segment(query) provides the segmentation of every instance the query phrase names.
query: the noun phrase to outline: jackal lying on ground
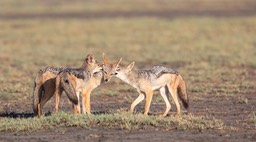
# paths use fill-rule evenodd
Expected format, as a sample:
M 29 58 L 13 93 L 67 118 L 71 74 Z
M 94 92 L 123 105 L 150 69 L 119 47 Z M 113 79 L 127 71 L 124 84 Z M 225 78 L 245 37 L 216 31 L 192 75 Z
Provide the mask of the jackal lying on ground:
M 63 90 L 65 91 L 68 97 L 74 104 L 78 104 L 79 101 L 76 94 L 72 89 L 68 91 L 67 90 L 69 89 L 63 88 L 61 89 L 56 89 L 56 87 L 60 87 L 61 86 L 56 86 L 56 77 L 62 72 L 73 72 L 71 73 L 77 72 L 76 76 L 79 77 L 83 73 L 83 77 L 87 76 L 92 76 L 94 72 L 99 72 L 102 68 L 97 62 L 92 54 L 88 54 L 84 61 L 83 65 L 79 68 L 74 69 L 72 68 L 67 68 L 51 67 L 47 67 L 39 71 L 34 81 L 33 102 L 33 107 L 34 115 L 39 116 L 42 114 L 42 110 L 45 103 L 55 94 L 56 90 L 60 91 L 57 93 L 61 94 Z M 54 111 L 58 111 L 58 108 L 57 110 Z M 70 85 L 69 88 L 71 88 Z M 64 84 L 63 87 L 65 86 Z
M 180 114 L 180 105 L 178 99 L 178 95 L 185 108 L 188 109 L 189 105 L 189 100 L 188 96 L 186 92 L 186 87 L 185 82 L 179 73 L 173 69 L 162 66 L 155 66 L 149 70 L 133 71 L 132 68 L 133 68 L 135 63 L 133 62 L 128 65 L 129 66 L 123 67 L 119 67 L 115 69 L 109 70 L 105 70 L 104 66 L 102 70 L 108 72 L 104 74 L 106 80 L 113 75 L 114 75 L 123 81 L 129 84 L 135 88 L 136 88 L 139 95 L 137 99 L 131 104 L 130 112 L 133 112 L 136 105 L 142 101 L 146 97 L 145 109 L 144 114 L 147 115 L 149 111 L 150 106 L 153 95 L 153 91 L 159 89 L 160 93 L 164 100 L 166 105 L 166 109 L 164 113 L 163 112 L 163 116 L 166 116 L 171 108 L 171 107 L 170 103 L 168 99 L 168 96 L 170 93 L 176 105 L 177 109 L 177 114 Z

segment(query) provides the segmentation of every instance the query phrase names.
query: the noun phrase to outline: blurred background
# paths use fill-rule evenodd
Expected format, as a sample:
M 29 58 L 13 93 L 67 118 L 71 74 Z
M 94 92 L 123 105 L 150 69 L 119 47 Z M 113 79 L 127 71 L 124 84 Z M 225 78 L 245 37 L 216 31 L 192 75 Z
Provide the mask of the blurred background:
M 123 57 L 122 65 L 133 61 L 137 62 L 134 69 L 147 69 L 155 65 L 164 65 L 175 68 L 183 75 L 188 84 L 188 91 L 191 95 L 192 102 L 199 102 L 210 97 L 227 96 L 232 97 L 245 94 L 255 94 L 256 66 L 256 0 L 250 0 L 71 0 L 0 0 L 0 19 L 0 102 L 3 102 L 0 111 L 11 111 L 32 112 L 31 108 L 27 107 L 20 111 L 19 102 L 29 107 L 32 103 L 33 80 L 39 69 L 49 66 L 68 67 L 80 67 L 85 56 L 89 53 L 94 54 L 98 61 L 102 61 L 102 52 L 106 53 L 112 62 Z M 130 87 L 122 84 L 117 78 L 94 91 L 94 95 L 127 97 L 128 102 L 137 95 Z M 203 107 L 198 106 L 198 112 Z M 120 92 L 125 95 L 120 96 Z

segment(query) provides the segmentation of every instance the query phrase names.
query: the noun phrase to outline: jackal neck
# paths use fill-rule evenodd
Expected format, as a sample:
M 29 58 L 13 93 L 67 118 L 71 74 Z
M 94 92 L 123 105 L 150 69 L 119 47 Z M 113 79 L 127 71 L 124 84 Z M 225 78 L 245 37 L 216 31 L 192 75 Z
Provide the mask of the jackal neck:
M 128 73 L 124 73 L 120 75 L 117 75 L 118 78 L 130 85 L 136 88 L 137 88 L 137 84 L 139 75 L 137 71 L 131 71 Z
M 88 63 L 84 62 L 81 66 L 80 68 L 84 70 L 88 70 Z
M 98 72 L 97 72 L 93 74 L 93 79 L 94 77 L 97 81 L 98 82 L 100 83 L 98 84 L 102 84 L 104 82 L 103 73 L 102 71 Z

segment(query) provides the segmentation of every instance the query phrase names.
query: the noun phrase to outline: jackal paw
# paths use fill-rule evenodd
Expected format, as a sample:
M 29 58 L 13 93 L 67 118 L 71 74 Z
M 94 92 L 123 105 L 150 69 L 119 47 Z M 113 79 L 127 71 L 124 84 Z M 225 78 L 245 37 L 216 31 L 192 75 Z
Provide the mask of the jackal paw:
M 180 112 L 177 112 L 173 115 L 176 116 L 180 116 Z
M 164 113 L 165 114 L 159 115 L 162 117 L 166 117 L 168 115 Z

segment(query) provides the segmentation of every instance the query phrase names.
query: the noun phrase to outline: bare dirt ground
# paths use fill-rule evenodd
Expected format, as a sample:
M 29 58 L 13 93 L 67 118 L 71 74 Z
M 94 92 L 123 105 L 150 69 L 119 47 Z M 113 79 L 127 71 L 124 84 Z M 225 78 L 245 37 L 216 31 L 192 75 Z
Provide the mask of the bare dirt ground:
M 196 98 L 200 98 L 200 94 L 193 93 L 189 92 L 191 100 L 191 113 L 195 114 L 207 114 L 216 118 L 223 120 L 226 126 L 231 126 L 240 129 L 228 130 L 230 131 L 222 130 L 203 130 L 205 131 L 188 130 L 184 131 L 175 129 L 171 130 L 161 130 L 152 128 L 141 130 L 135 130 L 129 131 L 114 129 L 96 128 L 90 129 L 72 128 L 45 130 L 33 132 L 21 132 L 17 133 L 13 132 L 0 132 L 0 142 L 7 141 L 9 142 L 14 141 L 28 142 L 33 141 L 43 142 L 48 141 L 123 141 L 178 141 L 186 142 L 195 141 L 230 141 L 234 142 L 249 141 L 256 141 L 256 132 L 254 124 L 245 123 L 253 111 L 255 111 L 256 105 L 256 92 L 253 94 L 243 94 L 232 96 L 216 96 L 210 94 L 201 99 L 194 99 Z M 67 18 L 74 17 L 79 18 L 116 17 L 120 16 L 125 17 L 156 16 L 172 18 L 183 16 L 197 16 L 208 15 L 229 17 L 230 16 L 249 16 L 256 15 L 256 7 L 254 10 L 234 11 L 224 11 L 220 12 L 216 11 L 182 11 L 170 12 L 166 11 L 154 12 L 146 12 L 138 13 L 134 12 L 126 13 L 93 13 L 89 14 L 79 13 L 75 13 L 57 14 L 53 15 L 49 14 L 29 15 L 8 15 L 6 16 L 0 15 L 0 19 L 27 18 Z M 129 91 L 124 92 L 117 96 L 111 96 L 99 97 L 92 94 L 92 109 L 95 113 L 106 112 L 109 110 L 125 109 L 129 108 L 129 104 L 125 99 L 129 93 L 136 93 Z M 32 117 L 31 103 L 27 102 L 21 102 L 0 100 L 0 104 L 6 104 L 0 108 L 7 111 L 5 112 L 14 112 L 12 113 L 6 113 L 0 114 L 0 117 Z M 151 112 L 162 112 L 164 109 L 164 104 L 153 102 L 151 108 Z M 61 110 L 71 111 L 71 107 L 67 100 L 64 96 L 62 100 Z M 45 108 L 45 110 L 51 110 L 55 107 L 52 100 Z M 117 86 L 111 82 L 102 86 L 98 89 Z M 249 100 L 247 104 L 241 100 L 237 99 L 237 97 L 245 97 Z M 142 110 L 144 104 L 140 104 L 137 110 Z
M 108 129 L 100 127 L 90 129 L 80 128 L 62 128 L 47 130 L 43 130 L 32 132 L 0 132 L 0 141 L 40 141 L 182 141 L 186 142 L 191 141 L 230 141 L 234 142 L 249 141 L 256 141 L 256 131 L 253 123 L 248 124 L 249 117 L 256 107 L 256 95 L 249 94 L 244 96 L 243 94 L 236 96 L 219 96 L 210 95 L 201 97 L 202 100 L 194 99 L 201 96 L 196 93 L 190 93 L 191 103 L 191 111 L 195 116 L 196 114 L 212 116 L 223 121 L 227 127 L 233 127 L 234 131 L 229 128 L 229 130 L 205 130 L 201 131 L 195 130 L 179 130 L 175 128 L 170 130 L 166 130 L 155 128 L 148 128 L 137 130 L 132 130 Z M 109 110 L 128 109 L 130 104 L 125 98 L 127 98 L 131 92 L 134 99 L 137 94 L 133 91 L 126 91 L 117 96 L 108 96 L 100 97 L 92 94 L 92 109 L 94 114 L 96 115 L 100 113 L 108 113 Z M 27 102 L 9 102 L 7 111 L 12 113 L 4 114 L 0 117 L 33 117 L 30 109 L 31 103 Z M 159 103 L 154 100 L 151 109 L 151 113 L 156 114 L 164 110 L 164 103 Z M 67 111 L 72 111 L 71 105 L 68 101 L 67 97 L 63 94 L 60 110 Z M 46 106 L 44 110 L 46 111 L 52 111 L 54 107 L 53 98 Z M 105 89 L 109 87 L 115 87 L 119 84 L 111 83 L 100 86 L 98 89 Z M 236 97 L 245 97 L 250 101 L 246 104 Z M 142 113 L 144 104 L 142 103 L 137 107 L 138 113 Z M 171 110 L 175 112 L 175 107 Z

